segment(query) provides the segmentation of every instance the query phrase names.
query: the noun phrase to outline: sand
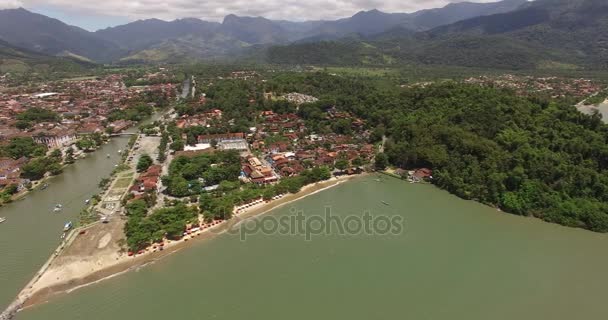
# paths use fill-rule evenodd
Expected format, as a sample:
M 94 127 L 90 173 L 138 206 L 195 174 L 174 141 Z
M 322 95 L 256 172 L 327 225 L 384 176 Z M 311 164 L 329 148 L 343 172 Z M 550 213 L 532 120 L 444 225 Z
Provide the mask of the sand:
M 98 224 L 88 229 L 85 235 L 80 235 L 67 247 L 60 254 L 43 273 L 39 279 L 30 287 L 26 288 L 19 296 L 23 303 L 24 308 L 48 301 L 53 296 L 71 292 L 81 287 L 101 281 L 154 262 L 186 247 L 195 241 L 211 238 L 225 231 L 234 225 L 235 220 L 241 221 L 262 215 L 272 210 L 308 196 L 335 186 L 358 177 L 361 175 L 336 178 L 303 187 L 299 193 L 286 195 L 280 199 L 250 207 L 245 211 L 238 214 L 238 219 L 229 220 L 198 232 L 179 241 L 173 241 L 166 244 L 162 252 L 157 249 L 149 248 L 145 253 L 132 257 L 121 251 L 120 242 L 125 240 L 122 231 L 122 226 L 112 225 L 117 223 L 124 224 L 123 220 L 116 219 L 109 224 Z

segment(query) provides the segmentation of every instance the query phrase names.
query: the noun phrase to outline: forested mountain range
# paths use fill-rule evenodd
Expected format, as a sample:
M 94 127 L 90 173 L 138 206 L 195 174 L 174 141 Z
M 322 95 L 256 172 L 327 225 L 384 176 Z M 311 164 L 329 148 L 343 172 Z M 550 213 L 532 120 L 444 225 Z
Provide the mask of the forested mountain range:
M 23 9 L 0 10 L 0 38 L 13 46 L 48 55 L 61 56 L 100 63 L 113 63 L 186 62 L 203 59 L 245 58 L 259 62 L 286 64 L 343 65 L 383 65 L 420 64 L 515 69 L 554 68 L 608 68 L 608 3 L 604 0 L 506 0 L 495 3 L 454 3 L 443 8 L 424 10 L 413 13 L 386 13 L 376 10 L 360 12 L 349 18 L 332 21 L 309 21 L 305 22 L 275 21 L 260 17 L 242 17 L 230 14 L 220 23 L 191 18 L 166 21 L 156 19 L 140 20 L 124 25 L 90 32 Z
M 360 39 L 345 39 L 324 43 L 305 43 L 274 47 L 268 50 L 266 57 L 269 62 L 280 63 L 321 64 L 325 61 L 343 61 L 343 64 L 385 64 L 414 63 L 519 69 L 552 67 L 565 68 L 587 67 L 596 68 L 608 68 L 608 3 L 604 0 L 538 0 L 524 4 L 516 10 L 504 13 L 473 18 L 421 32 L 414 33 L 400 27 L 373 36 Z
M 466 2 L 451 4 L 446 7 L 409 13 L 386 13 L 376 10 L 362 11 L 349 18 L 332 21 L 308 21 L 304 22 L 276 21 L 260 17 L 241 17 L 234 15 L 227 15 L 222 22 L 209 22 L 194 18 L 190 18 L 167 21 L 156 19 L 140 20 L 124 25 L 91 32 L 39 14 L 33 13 L 23 8 L 0 10 L 0 39 L 19 47 L 49 55 L 67 56 L 104 63 L 121 61 L 154 62 L 166 61 L 177 62 L 186 59 L 215 58 L 242 52 L 247 48 L 258 46 L 286 45 L 295 42 L 307 43 L 322 40 L 333 40 L 355 36 L 373 36 L 397 28 L 414 33 L 469 18 L 513 11 L 525 4 L 527 0 L 504 0 L 496 3 L 470 3 Z

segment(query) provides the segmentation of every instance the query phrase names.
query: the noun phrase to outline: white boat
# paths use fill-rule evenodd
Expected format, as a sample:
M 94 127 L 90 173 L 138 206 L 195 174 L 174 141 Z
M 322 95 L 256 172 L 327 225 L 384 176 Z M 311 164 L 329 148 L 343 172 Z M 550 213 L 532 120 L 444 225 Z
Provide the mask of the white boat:
M 110 158 L 112 156 L 109 154 L 107 154 L 107 158 Z
M 59 208 L 57 208 L 57 207 L 53 209 L 53 212 L 57 213 L 61 211 L 63 209 Z
M 118 153 L 121 154 L 122 152 L 122 150 L 118 150 Z
M 2 223 L 6 221 L 6 218 L 2 217 L 0 217 L 0 223 Z
M 89 204 L 90 203 L 90 199 L 86 199 L 85 202 L 85 204 Z
M 64 226 L 64 227 L 63 231 L 66 232 L 70 230 L 71 228 L 72 230 L 73 225 L 71 221 L 67 222 Z

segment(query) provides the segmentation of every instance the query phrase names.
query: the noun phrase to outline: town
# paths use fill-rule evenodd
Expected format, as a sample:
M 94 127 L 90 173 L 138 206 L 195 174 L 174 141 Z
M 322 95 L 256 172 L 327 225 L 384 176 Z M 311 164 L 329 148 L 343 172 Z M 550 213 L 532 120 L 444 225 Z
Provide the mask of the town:
M 58 174 L 61 165 L 68 164 L 96 148 L 111 135 L 120 133 L 152 114 L 154 108 L 161 108 L 175 97 L 175 85 L 171 83 L 127 87 L 124 82 L 125 75 L 115 74 L 80 80 L 73 80 L 44 83 L 36 86 L 13 87 L 0 91 L 0 185 L 4 190 L 1 201 L 9 201 L 13 195 L 32 187 L 32 183 L 50 174 Z M 42 162 L 39 157 L 49 156 Z M 158 72 L 148 76 L 157 76 Z

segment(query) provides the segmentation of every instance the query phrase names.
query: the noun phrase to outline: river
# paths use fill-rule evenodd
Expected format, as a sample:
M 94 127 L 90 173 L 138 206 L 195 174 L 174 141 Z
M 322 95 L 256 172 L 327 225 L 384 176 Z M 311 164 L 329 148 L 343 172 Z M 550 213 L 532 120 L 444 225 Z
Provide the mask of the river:
M 399 215 L 405 218 L 405 231 L 398 236 L 341 235 L 323 235 L 306 242 L 302 236 L 255 235 L 242 242 L 236 235 L 224 234 L 210 240 L 198 241 L 188 248 L 154 264 L 59 297 L 46 304 L 27 309 L 18 314 L 17 320 L 110 319 L 366 319 L 598 319 L 605 318 L 605 291 L 608 286 L 608 253 L 608 236 L 546 223 L 534 219 L 512 216 L 471 201 L 465 201 L 429 185 L 413 185 L 393 178 L 377 182 L 375 176 L 367 176 L 311 196 L 270 213 L 274 218 L 293 214 L 292 207 L 304 210 L 304 214 L 322 214 L 325 207 L 330 205 L 334 214 L 341 216 L 370 212 L 374 215 Z
M 85 200 L 100 192 L 98 185 L 102 179 L 109 176 L 122 157 L 117 152 L 126 148 L 129 141 L 129 137 L 114 137 L 100 149 L 92 153 L 88 154 L 86 158 L 78 160 L 72 165 L 67 167 L 62 174 L 51 178 L 47 189 L 32 191 L 20 200 L 0 208 L 0 217 L 6 217 L 6 222 L 0 224 L 0 312 L 7 307 L 49 257 L 59 244 L 64 224 L 68 221 L 78 221 L 79 212 L 86 207 Z M 140 126 L 157 120 L 162 116 L 162 112 L 157 112 L 147 119 L 141 122 Z M 59 213 L 52 213 L 56 204 L 63 204 L 63 210 Z M 138 128 L 132 127 L 125 132 L 136 132 Z M 106 158 L 108 154 L 112 155 L 110 159 Z
M 0 216 L 6 217 L 7 221 L 0 225 L 0 308 L 2 311 L 33 276 L 59 244 L 63 226 L 68 221 L 77 221 L 79 213 L 85 206 L 85 200 L 99 192 L 98 183 L 103 177 L 108 177 L 120 159 L 118 150 L 126 148 L 129 137 L 116 137 L 97 151 L 67 167 L 62 174 L 48 180 L 49 186 L 46 190 L 37 190 L 33 191 L 20 200 L 0 208 Z M 64 206 L 63 210 L 59 213 L 53 213 L 53 208 L 58 203 Z M 106 154 L 111 154 L 111 159 L 106 158 Z

